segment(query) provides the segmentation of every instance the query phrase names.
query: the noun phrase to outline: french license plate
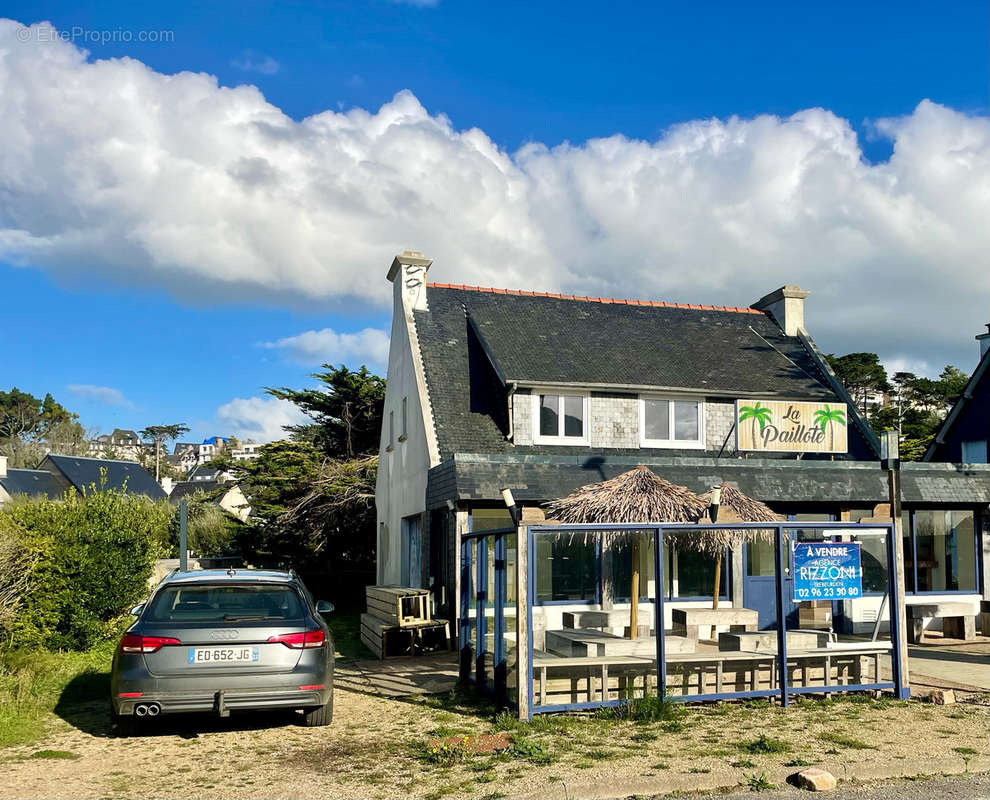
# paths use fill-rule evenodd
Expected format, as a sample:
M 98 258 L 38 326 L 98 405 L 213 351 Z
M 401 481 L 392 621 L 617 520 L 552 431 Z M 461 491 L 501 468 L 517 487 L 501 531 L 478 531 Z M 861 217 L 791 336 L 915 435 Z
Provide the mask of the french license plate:
M 188 648 L 187 664 L 241 663 L 250 663 L 259 661 L 259 651 L 257 647 L 211 647 L 207 648 Z

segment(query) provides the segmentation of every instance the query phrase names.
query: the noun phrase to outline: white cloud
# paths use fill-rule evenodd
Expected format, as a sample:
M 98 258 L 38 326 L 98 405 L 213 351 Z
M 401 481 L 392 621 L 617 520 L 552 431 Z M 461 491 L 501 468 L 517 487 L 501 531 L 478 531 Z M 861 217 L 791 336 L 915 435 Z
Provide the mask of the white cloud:
M 651 142 L 617 136 L 552 147 L 534 143 L 507 154 L 478 129 L 457 130 L 447 116 L 430 114 L 409 91 L 376 110 L 327 111 L 297 122 L 269 103 L 255 87 L 223 88 L 205 74 L 163 75 L 132 59 L 94 61 L 67 42 L 17 41 L 18 23 L 0 21 L 0 258 L 45 269 L 63 280 L 127 283 L 158 287 L 192 302 L 219 291 L 228 299 L 284 303 L 310 297 L 339 310 L 382 309 L 391 296 L 383 276 L 393 254 L 410 247 L 434 256 L 433 280 L 602 295 L 744 305 L 786 282 L 810 288 L 807 322 L 823 349 L 832 352 L 875 350 L 885 358 L 975 364 L 974 336 L 987 321 L 990 292 L 990 128 L 986 121 L 925 100 L 908 116 L 872 122 L 872 130 L 893 140 L 889 162 L 868 164 L 850 123 L 823 108 L 783 117 L 692 121 L 673 127 Z
M 74 395 L 82 399 L 95 401 L 107 405 L 118 405 L 133 408 L 133 403 L 127 399 L 121 391 L 110 387 L 84 384 L 72 384 L 65 387 Z
M 312 421 L 291 402 L 272 397 L 252 397 L 250 398 L 235 398 L 217 409 L 217 417 L 221 424 L 221 428 L 242 439 L 251 439 L 261 442 L 269 442 L 287 438 L 284 429 L 286 425 L 306 424 Z
M 272 75 L 278 72 L 280 66 L 278 62 L 270 56 L 256 52 L 252 50 L 245 50 L 236 58 L 231 60 L 230 64 L 236 68 L 243 71 L 259 73 L 265 75 Z
M 296 360 L 310 364 L 335 363 L 341 362 L 356 367 L 363 365 L 380 369 L 387 364 L 389 341 L 388 335 L 384 330 L 369 328 L 353 333 L 338 333 L 328 327 L 320 330 L 312 330 L 271 342 L 264 342 L 259 345 L 267 349 L 283 350 Z

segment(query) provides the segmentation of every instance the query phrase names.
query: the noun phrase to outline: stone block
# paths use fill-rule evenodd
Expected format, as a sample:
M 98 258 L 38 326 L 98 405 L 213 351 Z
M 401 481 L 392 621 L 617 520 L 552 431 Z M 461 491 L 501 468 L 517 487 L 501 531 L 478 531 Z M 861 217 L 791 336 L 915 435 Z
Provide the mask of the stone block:
M 941 690 L 933 690 L 929 696 L 932 703 L 936 705 L 947 705 L 955 703 L 954 691 L 950 689 L 943 689 Z
M 832 774 L 825 770 L 817 768 L 809 768 L 796 774 L 795 778 L 795 782 L 798 787 L 811 791 L 833 791 L 836 787 L 836 779 Z

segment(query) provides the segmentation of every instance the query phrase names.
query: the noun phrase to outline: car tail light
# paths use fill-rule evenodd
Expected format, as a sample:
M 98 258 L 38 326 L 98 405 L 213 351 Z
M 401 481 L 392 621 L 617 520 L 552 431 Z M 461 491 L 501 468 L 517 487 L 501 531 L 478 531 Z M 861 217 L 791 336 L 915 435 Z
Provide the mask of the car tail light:
M 273 643 L 280 643 L 292 649 L 307 649 L 322 648 L 326 642 L 324 630 L 318 629 L 303 632 L 277 635 L 269 637 L 267 641 Z
M 305 691 L 310 691 L 323 690 L 326 686 L 321 684 L 322 685 L 309 685 L 299 686 L 299 689 Z
M 125 634 L 122 638 L 120 647 L 121 652 L 126 653 L 136 654 L 140 653 L 145 654 L 155 653 L 164 646 L 169 645 L 176 645 L 180 644 L 179 639 L 168 637 L 143 636 L 136 634 Z
M 135 698 L 140 697 L 144 694 L 141 692 L 122 692 L 118 693 L 118 698 Z

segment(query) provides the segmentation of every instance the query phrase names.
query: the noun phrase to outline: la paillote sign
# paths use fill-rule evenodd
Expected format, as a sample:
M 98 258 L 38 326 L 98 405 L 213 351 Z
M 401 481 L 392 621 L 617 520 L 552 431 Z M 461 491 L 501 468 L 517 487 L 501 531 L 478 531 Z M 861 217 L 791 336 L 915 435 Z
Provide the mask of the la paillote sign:
M 807 402 L 740 400 L 736 402 L 736 429 L 737 451 L 844 453 L 848 452 L 847 411 L 845 404 Z

